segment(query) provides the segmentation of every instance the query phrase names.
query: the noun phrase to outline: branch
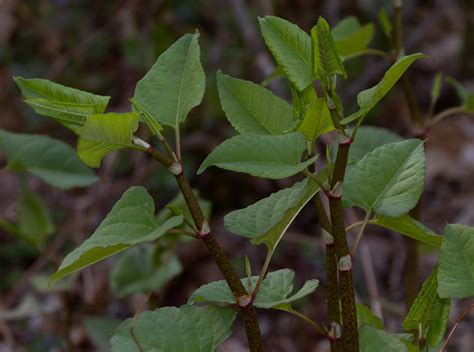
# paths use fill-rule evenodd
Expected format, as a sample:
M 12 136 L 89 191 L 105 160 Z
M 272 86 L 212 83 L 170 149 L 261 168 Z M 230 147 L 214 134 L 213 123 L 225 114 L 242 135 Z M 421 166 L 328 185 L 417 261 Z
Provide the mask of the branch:
M 474 309 L 474 302 L 467 307 L 466 308 L 458 318 L 456 322 L 450 331 L 447 337 L 440 350 L 440 352 L 442 352 L 446 351 L 449 342 L 458 326 L 459 326 L 463 319 L 465 319 L 470 312 Z

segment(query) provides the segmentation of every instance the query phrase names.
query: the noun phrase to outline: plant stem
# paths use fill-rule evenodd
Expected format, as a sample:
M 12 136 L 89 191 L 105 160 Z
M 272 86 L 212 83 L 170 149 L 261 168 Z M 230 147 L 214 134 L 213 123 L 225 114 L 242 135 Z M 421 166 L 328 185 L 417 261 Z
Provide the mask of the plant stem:
M 268 251 L 266 257 L 259 275 L 259 277 L 255 287 L 252 293 L 252 299 L 256 299 L 255 298 L 258 293 L 264 278 L 268 270 L 269 265 L 274 252 L 274 248 Z
M 181 161 L 181 147 L 180 136 L 179 123 L 175 128 L 175 137 L 176 153 L 178 160 Z
M 342 341 L 337 334 L 340 330 L 341 325 L 338 285 L 337 260 L 336 256 L 334 240 L 330 234 L 331 228 L 331 224 L 319 194 L 318 194 L 313 198 L 313 202 L 323 233 L 327 238 L 325 238 L 326 250 L 326 256 L 325 260 L 327 280 L 327 286 L 326 291 L 328 311 L 328 318 L 330 329 L 330 334 L 331 352 L 342 352 L 343 348 Z
M 339 280 L 342 306 L 343 330 L 343 341 L 345 352 L 358 352 L 359 348 L 358 341 L 358 331 L 355 301 L 355 294 L 353 285 L 352 274 L 351 256 L 349 252 L 344 223 L 344 218 L 341 198 L 329 195 L 330 216 L 331 224 L 331 233 L 334 238 L 336 254 L 338 259 Z M 338 184 L 343 182 L 345 174 L 350 146 L 350 139 L 348 142 L 340 143 L 338 150 L 333 174 L 331 180 L 331 190 Z
M 440 350 L 440 352 L 442 352 L 446 351 L 447 347 L 447 346 L 455 331 L 462 321 L 474 308 L 474 303 L 471 303 L 461 314 L 456 321 L 454 325 L 450 331 L 447 337 Z
M 209 226 L 205 218 L 202 210 L 187 178 L 182 171 L 175 175 L 176 180 L 188 207 L 194 222 L 199 232 L 198 236 L 204 243 L 218 267 L 237 301 L 242 297 L 248 296 L 248 293 L 224 252 L 218 243 L 211 234 Z M 243 307 L 239 306 L 239 309 L 244 322 L 249 348 L 251 352 L 259 352 L 264 351 L 262 340 L 255 307 L 251 303 Z M 177 163 L 151 146 L 145 150 L 166 167 L 170 169 Z
M 285 310 L 285 311 L 298 317 L 312 325 L 322 336 L 327 336 L 327 334 L 325 330 L 318 324 L 307 316 L 300 312 L 293 309 L 288 309 L 290 310 Z
M 444 110 L 437 114 L 429 121 L 428 126 L 428 127 L 432 127 L 433 126 L 439 122 L 444 118 L 450 115 L 457 114 L 465 112 L 465 110 L 463 106 L 456 106 Z
M 351 256 L 354 256 L 357 250 L 357 248 L 361 239 L 366 226 L 368 224 L 371 213 L 372 212 L 368 211 L 367 210 L 366 215 L 360 227 L 359 228 L 353 248 L 351 252 Z

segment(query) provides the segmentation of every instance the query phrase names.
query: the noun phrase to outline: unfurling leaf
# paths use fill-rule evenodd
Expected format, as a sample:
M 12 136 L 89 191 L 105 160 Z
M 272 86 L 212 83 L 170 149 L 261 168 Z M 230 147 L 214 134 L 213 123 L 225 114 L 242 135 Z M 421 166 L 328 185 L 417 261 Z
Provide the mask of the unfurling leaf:
M 224 218 L 224 226 L 229 231 L 239 235 L 251 238 L 253 244 L 265 243 L 270 249 L 274 249 L 292 222 L 309 200 L 319 191 L 319 186 L 312 180 L 306 179 L 294 184 L 292 187 L 281 190 L 243 209 L 236 210 L 228 214 Z
M 69 189 L 75 187 L 80 187 L 90 185 L 98 180 L 94 173 L 79 160 L 74 149 L 64 142 L 46 136 L 11 133 L 0 129 L 0 149 L 5 155 L 8 161 L 7 168 L 13 171 L 27 171 L 40 178 L 47 183 L 55 187 L 62 189 Z
M 343 64 L 341 60 L 331 33 L 329 25 L 321 16 L 316 25 L 311 29 L 313 64 L 312 68 L 313 70 L 313 75 L 317 76 L 323 85 L 326 86 L 329 79 L 332 79 L 332 76 L 338 74 L 347 77 Z
M 86 123 L 78 132 L 79 138 L 77 150 L 79 158 L 86 164 L 91 167 L 99 167 L 101 162 L 102 158 L 114 151 L 133 146 L 132 141 L 133 133 L 138 129 L 139 113 L 132 112 L 123 114 L 111 113 L 94 115 L 90 116 Z
M 360 118 L 364 118 L 370 110 L 372 110 L 375 106 L 390 90 L 415 60 L 426 57 L 425 55 L 420 53 L 404 56 L 400 59 L 387 70 L 380 82 L 376 85 L 370 88 L 360 92 L 357 96 L 357 100 L 360 110 L 340 121 L 344 125 Z
M 314 140 L 321 135 L 331 132 L 335 129 L 326 102 L 325 98 L 317 98 L 311 103 L 305 113 L 302 121 L 297 130 L 305 134 L 306 138 L 309 140 Z
M 373 211 L 377 214 L 386 215 L 392 217 L 399 217 L 415 207 L 423 190 L 425 169 L 425 160 L 423 142 L 417 139 L 412 139 L 399 142 L 389 143 L 377 148 L 363 157 L 351 170 L 344 183 L 343 201 L 345 206 L 351 206 L 356 205 L 368 211 Z
M 444 233 L 444 239 L 442 244 L 438 261 L 438 293 L 441 298 L 465 298 L 474 296 L 474 228 L 465 225 L 457 224 L 450 224 L 446 226 Z
M 14 79 L 17 85 L 21 90 L 26 103 L 31 106 L 36 113 L 50 117 L 75 132 L 84 125 L 90 115 L 103 113 L 107 107 L 110 97 L 97 95 L 61 85 L 44 79 L 26 79 L 22 77 L 15 77 Z
M 156 221 L 154 211 L 155 208 L 153 200 L 146 190 L 142 187 L 130 187 L 123 195 L 93 234 L 77 248 L 67 255 L 58 270 L 50 277 L 50 285 L 64 277 L 122 251 L 136 244 L 158 240 L 162 236 L 169 230 L 180 225 L 183 220 L 183 216 L 178 216 L 172 217 L 161 224 Z
M 425 339 L 431 347 L 437 347 L 443 339 L 448 323 L 449 313 L 451 304 L 450 299 L 443 299 L 438 296 L 437 290 L 438 286 L 437 280 L 438 272 L 436 267 L 429 277 L 425 281 L 416 299 L 412 305 L 403 323 L 403 328 L 407 331 L 416 330 L 420 330 L 420 337 Z
M 185 120 L 190 110 L 201 103 L 205 89 L 205 77 L 203 68 L 200 61 L 199 32 L 193 34 L 187 34 L 182 37 L 160 55 L 156 62 L 148 72 L 137 84 L 133 98 L 140 106 L 141 110 L 145 116 L 154 118 L 161 124 L 176 128 Z
M 267 46 L 272 53 L 277 63 L 283 70 L 288 78 L 296 87 L 300 92 L 312 83 L 313 79 L 311 57 L 311 40 L 310 36 L 296 25 L 289 22 L 281 18 L 272 16 L 267 16 L 263 18 L 259 18 L 261 32 Z
M 242 134 L 250 133 L 259 134 L 269 134 L 274 135 L 283 134 L 293 128 L 297 122 L 293 117 L 292 112 L 292 108 L 287 102 L 275 95 L 269 90 L 252 82 L 239 79 L 226 75 L 219 71 L 217 73 L 217 79 L 220 101 L 228 120 L 237 131 Z
M 203 173 L 209 166 L 216 166 L 228 170 L 239 172 L 244 172 L 254 176 L 275 179 L 286 178 L 304 170 L 309 165 L 315 162 L 316 157 L 300 162 L 301 156 L 306 149 L 306 140 L 303 134 L 298 132 L 288 134 L 275 136 L 250 134 L 239 135 L 225 141 L 215 148 L 213 152 L 205 159 L 198 170 L 198 174 Z
M 141 352 L 145 351 L 178 352 L 215 351 L 231 334 L 234 321 L 237 313 L 234 309 L 211 306 L 201 307 L 184 305 L 178 308 L 174 307 L 164 307 L 154 311 L 147 311 L 134 318 L 130 318 L 121 324 L 115 332 L 111 342 L 113 352 Z
M 277 309 L 287 310 L 291 308 L 291 303 L 308 295 L 314 292 L 320 283 L 314 279 L 306 281 L 304 285 L 295 293 L 293 293 L 293 286 L 295 273 L 289 269 L 282 269 L 277 271 L 268 273 L 263 281 L 260 289 L 253 303 L 255 307 L 268 309 L 272 308 Z M 202 286 L 193 293 L 187 302 L 193 304 L 197 302 L 201 302 L 219 304 L 235 304 L 235 298 L 232 292 L 224 280 L 220 280 Z M 251 288 L 254 289 L 258 280 L 258 276 L 251 276 Z M 249 280 L 244 277 L 242 283 L 246 288 Z

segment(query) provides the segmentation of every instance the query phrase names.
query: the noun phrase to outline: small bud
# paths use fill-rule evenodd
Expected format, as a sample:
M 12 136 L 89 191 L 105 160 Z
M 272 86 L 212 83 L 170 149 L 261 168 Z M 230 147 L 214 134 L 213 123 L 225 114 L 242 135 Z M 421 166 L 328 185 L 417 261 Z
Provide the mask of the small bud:
M 200 228 L 198 235 L 198 238 L 205 238 L 208 234 L 209 236 L 210 231 L 210 227 L 206 220 L 204 221 L 201 226 L 201 230 Z
M 169 171 L 173 174 L 176 175 L 180 175 L 182 172 L 182 165 L 180 163 L 176 162 L 169 167 Z
M 346 255 L 346 256 L 341 257 L 339 261 L 339 271 L 342 272 L 347 271 L 351 271 L 352 269 L 352 259 L 350 255 Z
M 334 239 L 332 235 L 324 229 L 322 229 L 322 234 L 325 244 L 328 245 L 334 244 Z

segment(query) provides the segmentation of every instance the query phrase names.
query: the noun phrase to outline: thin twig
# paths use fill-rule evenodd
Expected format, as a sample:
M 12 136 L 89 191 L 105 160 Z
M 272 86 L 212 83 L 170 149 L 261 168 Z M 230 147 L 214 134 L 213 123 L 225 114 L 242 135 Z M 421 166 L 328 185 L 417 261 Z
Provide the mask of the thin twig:
M 274 248 L 268 251 L 266 257 L 259 275 L 259 277 L 255 287 L 252 293 L 252 299 L 255 299 L 260 289 L 262 283 L 268 270 L 269 265 L 274 252 Z
M 175 139 L 176 151 L 176 155 L 179 161 L 181 161 L 181 150 L 180 133 L 179 126 L 178 124 L 175 128 Z
M 371 217 L 371 212 L 369 211 L 367 211 L 364 220 L 363 220 L 356 237 L 355 242 L 353 246 L 353 248 L 351 252 L 351 256 L 354 256 L 356 252 L 358 246 L 361 239 L 366 226 L 369 221 L 370 215 Z
M 428 123 L 428 127 L 432 127 L 438 123 L 444 118 L 450 115 L 465 113 L 465 108 L 462 106 L 456 106 L 444 110 L 435 115 Z
M 474 309 L 474 302 L 467 307 L 466 308 L 458 318 L 449 333 L 445 341 L 441 347 L 440 352 L 444 352 L 446 350 L 450 340 L 454 334 L 455 331 L 462 321 L 462 320 L 466 318 L 469 313 Z
M 324 329 L 317 323 L 307 316 L 300 312 L 292 309 L 288 309 L 290 310 L 285 310 L 285 311 L 298 317 L 312 325 L 322 336 L 327 336 L 327 331 Z

